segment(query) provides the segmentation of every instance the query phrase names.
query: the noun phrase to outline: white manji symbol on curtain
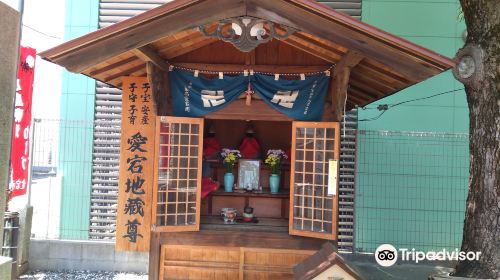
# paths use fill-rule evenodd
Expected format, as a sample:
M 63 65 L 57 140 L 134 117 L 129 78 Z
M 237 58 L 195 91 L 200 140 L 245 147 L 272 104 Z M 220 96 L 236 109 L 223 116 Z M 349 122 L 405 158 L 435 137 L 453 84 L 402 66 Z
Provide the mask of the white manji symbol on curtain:
M 277 91 L 277 92 L 273 97 L 271 101 L 272 102 L 286 108 L 293 108 L 295 102 L 297 98 L 299 91 L 297 90 L 293 90 L 295 91 Z
M 213 90 L 201 90 L 201 98 L 203 102 L 203 106 L 206 107 L 213 107 L 218 106 L 225 103 L 226 101 L 224 98 L 224 91 L 220 90 L 215 91 Z

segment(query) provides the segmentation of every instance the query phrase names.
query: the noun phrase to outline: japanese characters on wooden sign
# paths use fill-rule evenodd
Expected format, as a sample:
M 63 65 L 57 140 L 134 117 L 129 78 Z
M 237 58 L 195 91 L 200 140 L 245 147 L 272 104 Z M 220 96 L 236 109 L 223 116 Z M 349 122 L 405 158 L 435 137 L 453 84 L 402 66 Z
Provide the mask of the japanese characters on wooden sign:
M 123 77 L 122 114 L 122 124 L 120 153 L 119 186 L 118 206 L 117 210 L 116 251 L 148 251 L 151 225 L 151 213 L 154 176 L 154 155 L 156 114 L 154 101 L 151 86 L 146 77 Z

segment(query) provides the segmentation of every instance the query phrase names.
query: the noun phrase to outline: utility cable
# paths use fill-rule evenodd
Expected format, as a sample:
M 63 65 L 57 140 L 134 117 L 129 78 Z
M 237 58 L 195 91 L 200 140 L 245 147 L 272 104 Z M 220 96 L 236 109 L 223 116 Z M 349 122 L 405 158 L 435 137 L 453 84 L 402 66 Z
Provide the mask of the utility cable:
M 418 98 L 413 99 L 400 102 L 393 104 L 381 104 L 374 108 L 372 106 L 371 108 L 361 107 L 362 110 L 375 109 L 381 111 L 380 114 L 374 117 L 365 119 L 357 120 L 360 121 L 373 121 L 378 119 L 388 110 L 394 107 L 404 104 L 412 102 L 417 101 L 433 98 L 442 95 L 450 93 L 464 90 L 464 88 L 460 88 L 460 89 L 451 90 L 424 97 Z

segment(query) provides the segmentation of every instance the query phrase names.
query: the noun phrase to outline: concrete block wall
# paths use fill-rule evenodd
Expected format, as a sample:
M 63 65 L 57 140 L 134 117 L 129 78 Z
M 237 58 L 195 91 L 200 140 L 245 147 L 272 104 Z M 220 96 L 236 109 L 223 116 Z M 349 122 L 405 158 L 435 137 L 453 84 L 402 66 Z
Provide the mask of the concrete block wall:
M 32 239 L 30 245 L 29 266 L 30 270 L 42 269 L 43 270 L 79 270 L 102 271 L 115 271 L 126 272 L 147 273 L 148 267 L 148 253 L 144 252 L 116 252 L 114 242 L 52 240 Z
M 27 207 L 19 211 L 20 217 L 20 225 L 18 239 L 18 252 L 17 265 L 18 267 L 17 274 L 21 275 L 26 272 L 28 268 L 28 264 L 30 245 L 30 239 L 32 223 L 33 211 L 33 207 Z
M 16 90 L 16 70 L 18 58 L 19 24 L 20 20 L 19 13 L 4 3 L 0 1 L 0 25 L 3 29 L 0 33 L 0 217 L 3 217 L 5 206 L 5 189 L 7 188 L 9 180 L 9 175 L 11 144 L 14 99 Z M 3 223 L 0 223 L 0 240 L 3 240 Z
M 12 265 L 12 258 L 0 256 L 0 279 L 11 279 Z

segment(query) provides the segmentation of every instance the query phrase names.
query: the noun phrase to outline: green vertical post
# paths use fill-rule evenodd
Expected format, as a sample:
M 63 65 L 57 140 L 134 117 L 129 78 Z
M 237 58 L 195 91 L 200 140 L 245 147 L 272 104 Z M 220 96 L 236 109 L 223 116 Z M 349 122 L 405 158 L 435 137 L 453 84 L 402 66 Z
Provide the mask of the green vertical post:
M 75 74 L 64 71 L 61 99 L 61 113 L 59 155 L 59 171 L 62 176 L 62 184 L 60 230 L 60 239 L 74 239 L 83 240 L 88 239 L 90 210 L 90 196 L 91 192 L 93 132 L 93 127 L 95 100 L 95 81 L 80 74 Z M 66 0 L 65 31 L 65 41 L 75 38 L 96 30 L 98 26 L 98 14 L 99 0 L 84 1 L 78 0 Z

